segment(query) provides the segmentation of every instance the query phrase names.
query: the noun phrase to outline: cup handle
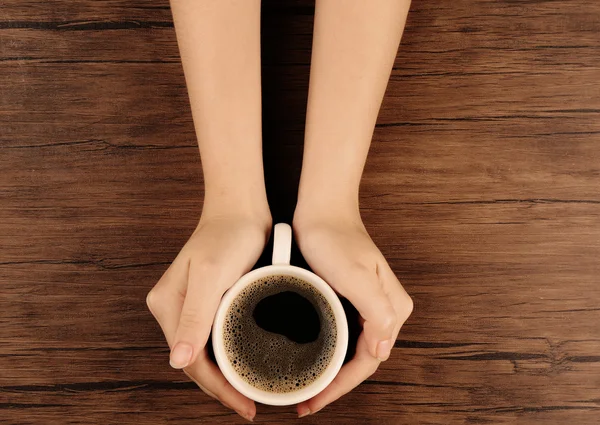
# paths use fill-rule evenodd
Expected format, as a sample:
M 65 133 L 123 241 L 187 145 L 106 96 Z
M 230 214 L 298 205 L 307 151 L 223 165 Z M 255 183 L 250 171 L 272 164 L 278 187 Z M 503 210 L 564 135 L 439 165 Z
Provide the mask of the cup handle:
M 290 265 L 291 248 L 292 240 L 292 230 L 290 225 L 285 223 L 279 223 L 274 226 L 274 239 L 273 246 L 272 265 Z

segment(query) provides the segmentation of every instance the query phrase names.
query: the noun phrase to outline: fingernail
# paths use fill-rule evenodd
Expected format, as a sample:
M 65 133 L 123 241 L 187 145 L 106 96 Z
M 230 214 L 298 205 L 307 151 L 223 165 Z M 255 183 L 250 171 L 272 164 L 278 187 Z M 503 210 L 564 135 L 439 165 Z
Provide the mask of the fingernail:
M 170 366 L 176 369 L 181 369 L 189 365 L 192 355 L 193 348 L 189 344 L 183 343 L 177 343 L 171 352 L 170 357 Z
M 378 360 L 383 361 L 387 360 L 389 358 L 391 351 L 391 344 L 390 340 L 384 340 L 386 341 L 381 341 L 378 343 L 376 352 Z
M 237 413 L 242 417 L 247 420 L 251 422 L 253 422 L 253 417 L 250 413 L 246 413 L 242 412 L 236 410 Z
M 298 418 L 301 418 L 311 414 L 311 412 L 309 408 L 305 406 L 304 406 L 300 408 L 299 407 Z

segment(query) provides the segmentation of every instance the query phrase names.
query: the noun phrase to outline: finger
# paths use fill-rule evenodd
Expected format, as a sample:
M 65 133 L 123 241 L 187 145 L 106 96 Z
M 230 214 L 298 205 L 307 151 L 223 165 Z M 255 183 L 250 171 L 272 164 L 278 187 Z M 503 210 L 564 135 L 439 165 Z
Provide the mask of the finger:
M 215 264 L 209 264 L 199 261 L 192 261 L 190 264 L 187 291 L 178 324 L 170 357 L 170 363 L 172 367 L 180 369 L 193 363 L 205 347 L 220 300 L 225 290 L 224 286 L 219 283 L 228 279 L 232 284 L 237 278 L 233 276 L 227 276 L 227 269 Z
M 397 320 L 396 313 L 388 296 L 385 292 L 375 270 L 371 271 L 362 266 L 343 264 L 338 264 L 337 269 L 325 271 L 321 276 L 335 289 L 352 303 L 365 321 L 363 327 L 368 350 L 373 357 L 383 361 L 388 359 L 393 344 L 392 339 Z
M 153 288 L 148 294 L 146 300 L 148 308 L 159 324 L 170 348 L 172 345 L 184 301 L 184 292 L 187 285 L 188 273 L 188 268 L 187 263 L 176 259 Z
M 176 261 L 169 268 L 150 292 L 147 297 L 147 303 L 150 310 L 156 319 L 165 335 L 168 344 L 172 346 L 175 336 L 184 302 L 183 290 L 181 288 L 187 286 L 188 274 L 188 268 L 187 263 L 179 263 Z M 185 370 L 183 372 L 198 385 L 201 390 L 211 397 L 216 399 L 225 405 L 225 406 L 234 410 L 238 410 L 241 408 L 236 409 L 228 403 L 223 401 L 214 393 L 196 379 L 192 373 Z
M 364 333 L 362 333 L 359 338 L 355 357 L 349 362 L 343 366 L 338 374 L 330 384 L 321 392 L 312 398 L 297 405 L 297 410 L 299 417 L 315 413 L 353 389 L 370 376 L 376 371 L 380 363 L 377 359 L 372 357 L 368 351 Z
M 206 350 L 202 350 L 193 364 L 184 369 L 187 375 L 202 389 L 208 394 L 218 399 L 225 405 L 234 410 L 243 417 L 251 421 L 256 414 L 256 407 L 254 402 L 240 393 L 228 382 L 219 369 L 208 357 Z
M 159 324 L 170 347 L 172 346 L 184 302 L 184 298 L 183 291 L 176 289 L 187 286 L 188 272 L 188 268 L 187 263 L 179 267 L 177 262 L 173 262 L 153 289 L 149 292 L 146 300 L 149 309 Z M 211 397 L 217 399 L 215 395 L 200 385 L 202 391 Z M 188 377 L 192 378 L 188 373 L 184 371 Z
M 184 374 L 189 378 L 206 394 L 210 397 L 220 401 L 223 404 L 227 407 L 231 409 L 233 408 L 229 405 L 218 399 L 218 397 L 213 393 L 196 380 L 194 376 L 189 373 L 186 369 L 183 369 Z
M 411 314 L 414 308 L 413 300 L 408 294 L 392 270 L 386 262 L 380 269 L 381 271 L 380 276 L 382 279 L 385 290 L 388 294 L 398 318 L 396 326 L 393 335 L 393 341 L 395 342 L 401 328 Z

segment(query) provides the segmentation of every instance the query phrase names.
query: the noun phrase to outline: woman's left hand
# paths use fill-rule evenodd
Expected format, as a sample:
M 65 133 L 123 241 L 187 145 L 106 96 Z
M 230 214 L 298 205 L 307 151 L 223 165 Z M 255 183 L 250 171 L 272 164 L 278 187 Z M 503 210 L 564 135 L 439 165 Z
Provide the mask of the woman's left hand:
M 315 273 L 323 278 L 336 291 L 351 302 L 360 313 L 363 330 L 359 337 L 354 358 L 343 366 L 336 378 L 319 394 L 297 406 L 297 410 L 300 417 L 315 413 L 353 389 L 375 372 L 381 362 L 388 359 L 401 327 L 413 311 L 413 303 L 385 259 L 368 234 L 358 213 L 349 215 L 331 214 L 331 209 L 327 214 L 319 215 L 314 209 L 308 214 L 298 213 L 298 208 L 294 220 L 294 231 L 299 248 L 307 262 Z

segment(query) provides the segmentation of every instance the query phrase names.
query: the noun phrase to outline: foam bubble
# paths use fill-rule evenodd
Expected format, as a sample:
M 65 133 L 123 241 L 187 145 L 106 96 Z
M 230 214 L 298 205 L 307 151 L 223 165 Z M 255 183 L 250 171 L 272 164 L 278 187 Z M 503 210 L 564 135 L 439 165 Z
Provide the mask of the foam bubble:
M 227 312 L 223 328 L 225 350 L 230 363 L 239 376 L 254 387 L 270 392 L 285 393 L 299 390 L 317 380 L 331 361 L 336 343 L 336 323 L 333 311 L 323 295 L 310 284 L 300 279 L 284 275 L 262 278 L 248 286 L 234 299 Z M 306 298 L 317 311 L 321 325 L 319 336 L 314 342 L 299 344 L 282 335 L 266 331 L 258 326 L 253 317 L 254 308 L 262 299 L 284 291 L 293 291 Z

